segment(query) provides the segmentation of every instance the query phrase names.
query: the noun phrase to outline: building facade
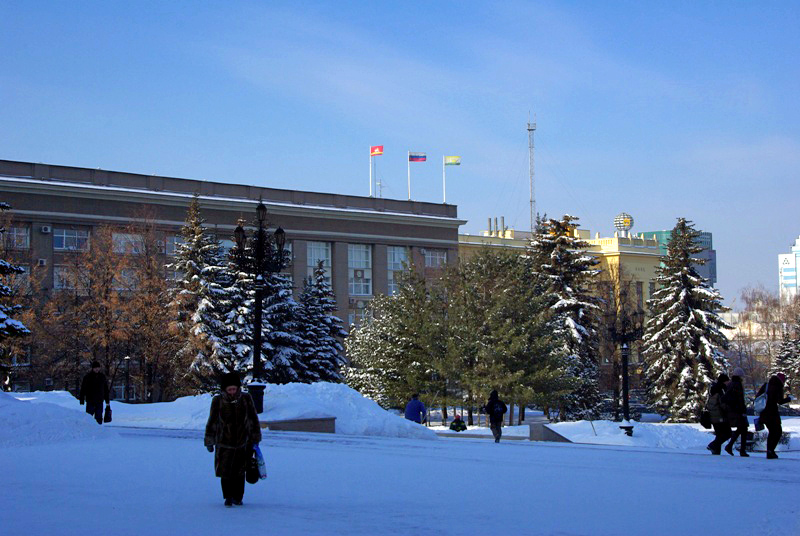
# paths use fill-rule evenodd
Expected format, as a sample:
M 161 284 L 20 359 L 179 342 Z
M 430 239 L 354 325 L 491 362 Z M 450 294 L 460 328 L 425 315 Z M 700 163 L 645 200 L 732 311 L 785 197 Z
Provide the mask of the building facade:
M 0 160 L 0 199 L 12 206 L 5 236 L 6 251 L 28 274 L 36 273 L 44 291 L 58 290 L 64 282 L 60 276 L 66 255 L 89 247 L 93 229 L 100 225 L 117 226 L 113 243 L 122 251 L 135 254 L 138 239 L 122 229 L 144 216 L 154 221 L 163 238 L 160 243 L 166 265 L 174 253 L 189 204 L 194 194 L 198 194 L 203 217 L 209 230 L 229 249 L 233 244 L 233 231 L 240 219 L 249 223 L 252 232 L 256 206 L 260 200 L 267 206 L 269 230 L 282 227 L 286 233 L 290 262 L 285 271 L 299 290 L 321 260 L 327 270 L 337 302 L 339 317 L 347 324 L 359 322 L 370 299 L 379 294 L 391 294 L 404 267 L 413 262 L 427 272 L 438 273 L 444 265 L 456 261 L 458 252 L 458 228 L 464 221 L 457 219 L 457 206 L 451 205 L 291 190 L 45 164 Z
M 798 286 L 797 269 L 800 264 L 800 236 L 791 248 L 791 253 L 778 254 L 779 288 L 781 303 L 787 303 L 793 299 L 798 295 Z

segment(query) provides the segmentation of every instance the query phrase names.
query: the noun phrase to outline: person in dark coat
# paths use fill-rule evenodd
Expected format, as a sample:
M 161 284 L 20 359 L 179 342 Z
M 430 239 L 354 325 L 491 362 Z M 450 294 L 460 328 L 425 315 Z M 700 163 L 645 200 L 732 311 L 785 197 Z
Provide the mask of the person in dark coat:
M 733 456 L 733 447 L 737 439 L 741 436 L 740 456 L 745 457 L 749 456 L 746 450 L 747 431 L 749 425 L 746 414 L 747 409 L 743 384 L 743 380 L 744 372 L 742 368 L 738 367 L 733 371 L 731 380 L 723 397 L 723 403 L 727 410 L 729 426 L 736 431 L 733 431 L 731 438 L 725 448 L 726 452 Z
M 106 377 L 101 371 L 101 364 L 97 361 L 91 362 L 91 371 L 85 375 L 82 381 L 79 395 L 80 405 L 86 405 L 86 412 L 93 415 L 98 424 L 103 424 L 103 400 L 108 405 L 110 402 L 110 395 Z
M 241 381 L 237 372 L 224 374 L 221 381 L 221 392 L 212 399 L 209 418 L 206 427 L 204 442 L 209 452 L 215 452 L 214 464 L 216 476 L 220 478 L 225 506 L 241 505 L 245 486 L 245 474 L 247 463 L 251 456 L 254 448 L 261 440 L 261 428 L 252 398 L 249 394 L 241 392 Z
M 484 408 L 490 420 L 490 427 L 494 436 L 496 443 L 499 443 L 502 433 L 503 416 L 507 411 L 507 405 L 499 399 L 498 391 L 494 390 L 491 393 L 488 401 Z
M 411 399 L 406 406 L 404 414 L 406 419 L 420 424 L 426 421 L 426 409 L 423 403 L 419 399 L 417 393 L 413 394 Z
M 787 403 L 794 398 L 790 395 L 784 396 L 784 390 L 785 376 L 782 372 L 770 377 L 769 381 L 760 388 L 756 395 L 756 398 L 766 391 L 767 395 L 766 407 L 761 413 L 758 420 L 768 428 L 767 449 L 766 457 L 769 459 L 778 459 L 775 450 L 782 435 L 782 430 L 781 421 L 778 409 L 778 405 Z
M 712 425 L 715 433 L 715 438 L 707 447 L 715 456 L 721 453 L 722 444 L 731 437 L 731 430 L 723 400 L 726 390 L 726 384 L 730 380 L 728 376 L 723 373 L 718 378 L 717 382 L 712 385 L 706 405 L 706 410 L 710 412 Z
M 458 432 L 465 431 L 467 430 L 467 426 L 462 419 L 460 415 L 456 414 L 453 421 L 450 425 L 450 430 Z

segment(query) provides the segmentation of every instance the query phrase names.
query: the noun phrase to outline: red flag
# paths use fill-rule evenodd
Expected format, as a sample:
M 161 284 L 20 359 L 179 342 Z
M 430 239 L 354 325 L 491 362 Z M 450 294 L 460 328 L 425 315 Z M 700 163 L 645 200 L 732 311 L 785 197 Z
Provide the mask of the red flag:
M 384 146 L 380 145 L 381 146 L 371 146 L 370 149 L 370 156 L 382 155 Z

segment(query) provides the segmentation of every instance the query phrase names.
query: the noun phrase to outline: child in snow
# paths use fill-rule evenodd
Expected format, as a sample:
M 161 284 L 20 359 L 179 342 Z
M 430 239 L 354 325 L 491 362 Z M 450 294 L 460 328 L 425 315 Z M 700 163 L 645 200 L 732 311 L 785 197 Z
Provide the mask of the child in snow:
M 215 452 L 215 475 L 220 478 L 225 506 L 242 505 L 245 483 L 246 466 L 255 446 L 261 441 L 261 428 L 252 398 L 249 394 L 241 392 L 241 381 L 238 373 L 234 372 L 223 375 L 221 383 L 221 392 L 213 398 L 205 434 L 204 442 L 209 452 Z
M 459 432 L 467 430 L 467 426 L 461 418 L 461 416 L 457 414 L 454 419 L 450 426 L 450 430 L 454 431 Z

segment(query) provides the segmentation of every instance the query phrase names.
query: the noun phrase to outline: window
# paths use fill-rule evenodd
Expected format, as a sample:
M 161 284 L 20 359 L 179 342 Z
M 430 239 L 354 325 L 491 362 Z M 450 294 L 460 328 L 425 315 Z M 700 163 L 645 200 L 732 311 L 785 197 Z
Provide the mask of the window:
M 10 227 L 5 230 L 5 247 L 8 249 L 15 249 L 20 250 L 29 249 L 30 245 L 29 232 L 29 228 L 25 227 Z
M 323 267 L 325 271 L 325 279 L 329 284 L 331 281 L 331 244 L 328 242 L 307 242 L 307 276 L 312 280 L 319 261 L 323 261 Z
M 18 265 L 24 272 L 13 274 L 9 281 L 9 285 L 14 293 L 18 295 L 23 294 L 28 294 L 31 292 L 30 277 L 30 267 L 26 265 Z
M 653 299 L 653 295 L 656 291 L 655 286 L 655 282 L 651 282 L 653 281 L 649 282 L 649 299 Z
M 368 316 L 367 309 L 367 301 L 363 300 L 353 300 L 354 303 L 352 303 L 348 312 L 348 325 L 355 326 L 361 325 Z
M 143 237 L 138 234 L 114 233 L 112 235 L 113 249 L 114 253 L 125 254 L 140 254 L 144 251 Z
M 70 273 L 69 267 L 56 265 L 53 270 L 53 288 L 56 290 L 74 290 L 76 287 L 74 279 L 74 274 Z
M 87 230 L 63 229 L 56 228 L 53 232 L 53 244 L 54 250 L 65 251 L 84 251 L 88 249 L 89 241 L 89 233 Z
M 432 268 L 439 268 L 445 265 L 447 261 L 447 254 L 446 250 L 435 249 L 425 248 L 425 267 Z
M 166 246 L 165 251 L 168 256 L 175 256 L 177 250 L 177 246 L 183 243 L 181 235 L 172 235 L 166 237 Z
M 639 310 L 642 310 L 644 305 L 643 288 L 643 282 L 637 281 L 636 283 L 637 305 Z
M 15 354 L 11 356 L 11 367 L 23 367 L 30 366 L 31 362 L 31 348 L 27 348 L 20 354 Z
M 136 270 L 132 269 L 122 269 L 118 277 L 114 278 L 113 286 L 114 290 L 123 291 L 135 290 L 138 286 L 138 279 Z
M 30 382 L 26 381 L 14 381 L 13 383 L 12 390 L 15 392 L 30 392 Z
M 408 257 L 408 250 L 406 247 L 388 246 L 387 251 L 388 281 L 388 294 L 391 296 L 397 293 L 401 276 L 407 269 Z
M 349 293 L 352 296 L 372 295 L 372 273 L 371 246 L 364 244 L 348 244 L 348 271 Z

